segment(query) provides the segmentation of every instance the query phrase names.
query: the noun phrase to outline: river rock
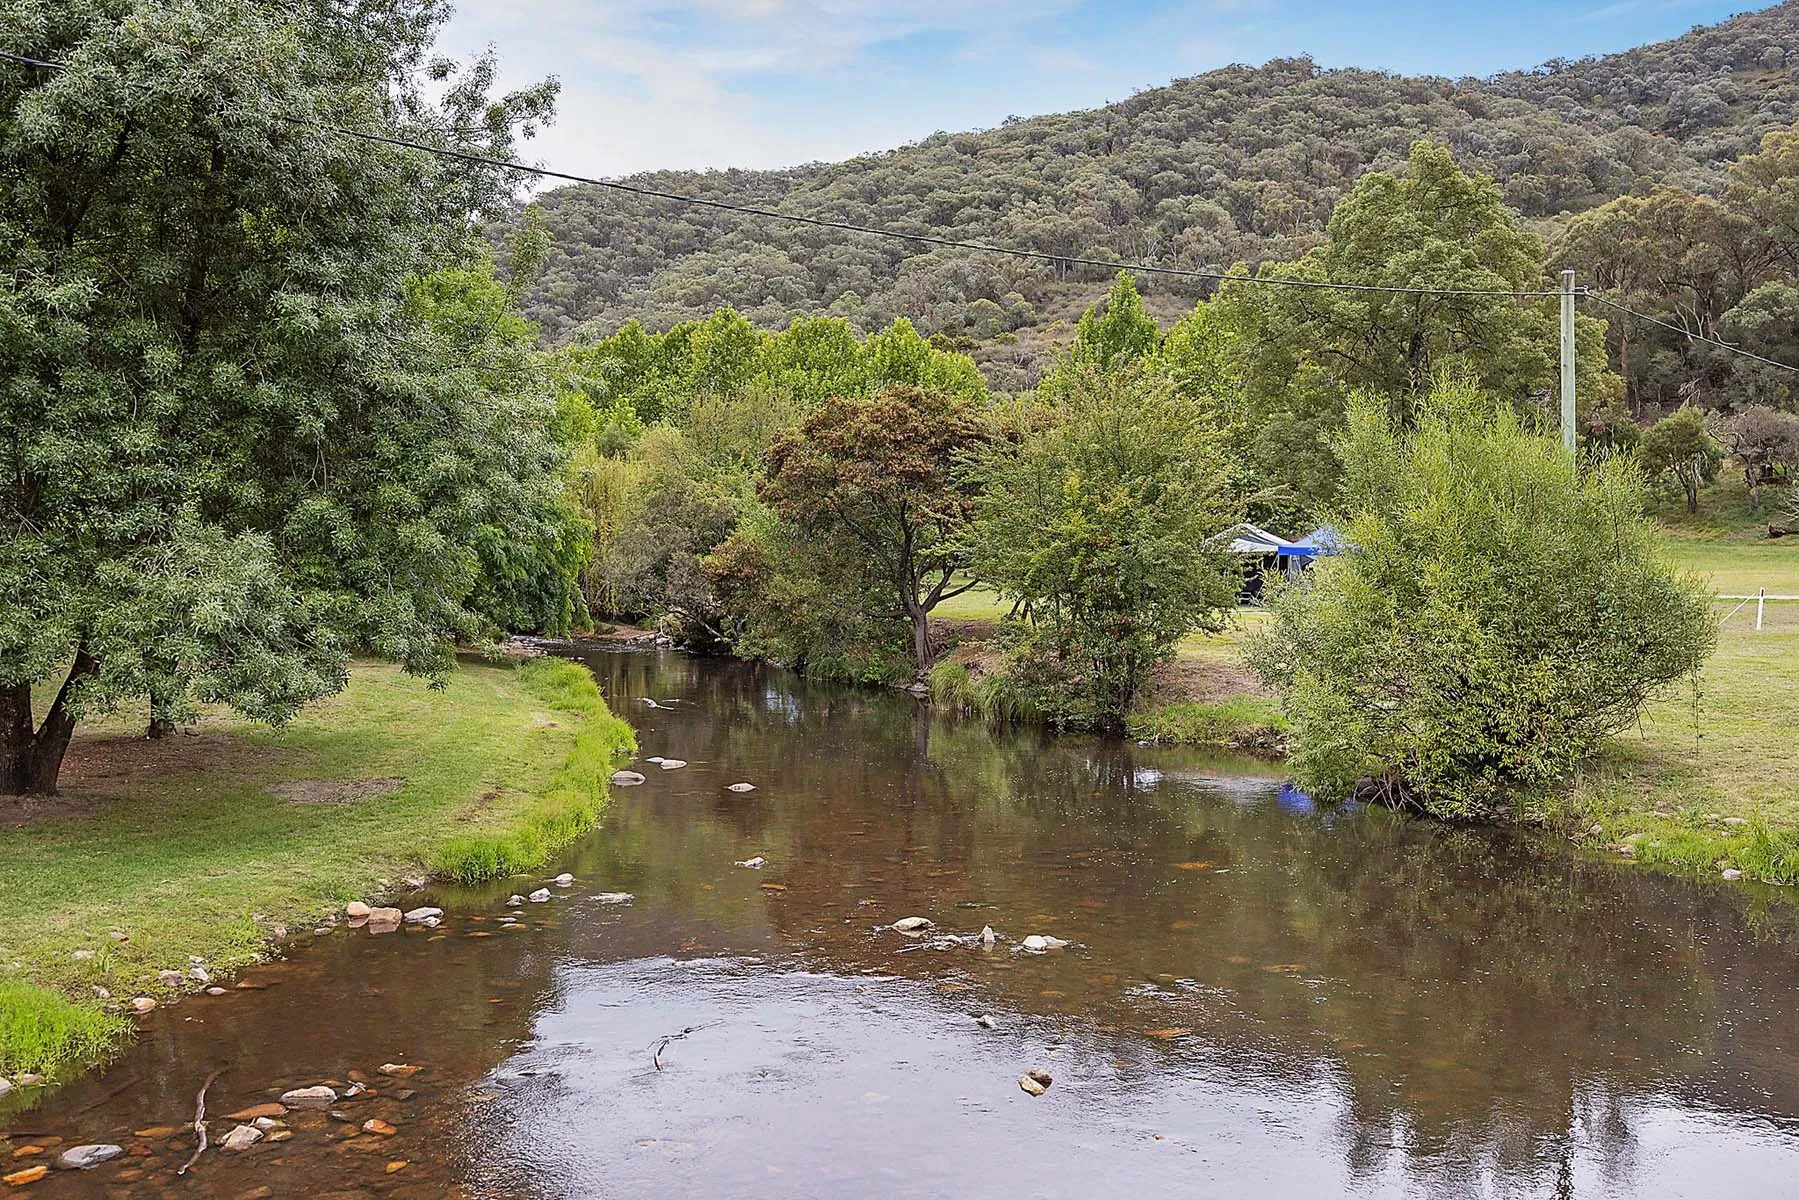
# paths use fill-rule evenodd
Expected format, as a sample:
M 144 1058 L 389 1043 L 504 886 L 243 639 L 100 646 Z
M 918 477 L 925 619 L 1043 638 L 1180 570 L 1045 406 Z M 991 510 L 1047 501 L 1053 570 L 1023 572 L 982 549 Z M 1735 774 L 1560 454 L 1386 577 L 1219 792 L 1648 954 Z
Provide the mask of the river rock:
M 633 902 L 635 895 L 625 892 L 609 892 L 598 894 L 590 898 L 597 902 L 607 904 L 629 904 Z
M 92 959 L 95 955 L 95 951 L 88 949 L 78 949 L 72 952 L 72 958 L 78 961 Z
M 1034 1069 L 1019 1077 L 1018 1083 L 1021 1089 L 1033 1096 L 1041 1096 L 1046 1092 L 1053 1081 L 1051 1074 L 1047 1071 L 1040 1069 Z
M 1723 880 L 1732 882 L 1741 880 L 1743 877 L 1743 873 L 1740 869 L 1730 868 L 1726 868 L 1720 873 Z
M 688 764 L 686 760 L 674 759 L 663 759 L 657 765 L 663 770 L 674 770 L 683 768 Z
M 256 1118 L 249 1122 L 252 1126 L 266 1134 L 276 1129 L 284 1127 L 285 1123 L 275 1118 L 265 1116 Z
M 68 1148 L 57 1156 L 56 1164 L 59 1168 L 71 1170 L 89 1170 L 124 1154 L 124 1147 L 114 1144 L 85 1144 Z
M 612 785 L 623 787 L 642 785 L 646 780 L 645 776 L 637 772 L 626 770 L 621 770 L 614 773 L 611 779 Z
M 179 986 L 183 980 L 181 972 L 170 969 L 162 969 L 157 972 L 158 981 L 166 986 Z
M 13 1082 L 19 1087 L 32 1087 L 41 1085 L 45 1079 L 41 1074 L 29 1072 L 17 1074 Z
M 7 1097 L 14 1089 L 13 1083 L 8 1079 L 0 1076 L 0 1099 Z
M 974 1019 L 976 1024 L 985 1029 L 991 1030 L 998 1028 L 998 1023 L 996 1019 L 990 1015 L 986 1014 L 979 1014 Z
M 410 1077 L 422 1069 L 417 1065 L 397 1063 L 385 1063 L 378 1068 L 381 1074 L 399 1077 Z
M 361 1127 L 363 1132 L 385 1137 L 394 1135 L 397 1131 L 396 1127 L 389 1123 L 376 1118 L 369 1118 Z
M 413 923 L 421 923 L 436 918 L 441 918 L 444 910 L 436 907 L 425 906 L 404 912 L 404 920 Z
M 364 920 L 368 919 L 372 911 L 369 905 L 357 899 L 347 904 L 345 908 L 345 916 L 352 920 Z
M 1022 945 L 1025 950 L 1036 953 L 1063 948 L 1069 944 L 1066 940 L 1046 935 L 1030 935 L 1023 939 Z
M 530 894 L 528 898 L 531 903 L 542 903 L 551 900 L 551 892 L 546 888 L 540 888 Z
M 563 887 L 569 887 L 574 883 L 575 877 L 569 873 L 562 873 L 555 877 L 552 881 L 556 886 Z
M 93 991 L 97 999 L 106 1000 L 111 998 L 111 993 L 109 989 L 99 985 L 95 985 Z
M 41 1164 L 0 1175 L 0 1181 L 11 1187 L 21 1187 L 42 1180 L 48 1173 L 48 1166 Z
M 297 1107 L 319 1109 L 326 1109 L 337 1100 L 337 1094 L 333 1088 L 322 1084 L 286 1091 L 280 1097 L 281 1104 L 290 1108 Z
M 515 894 L 508 897 L 506 904 L 509 907 L 517 907 L 522 906 L 525 902 L 525 897 Z
M 738 782 L 728 785 L 727 790 L 739 793 L 745 793 L 757 790 L 756 785 L 745 782 Z
M 660 764 L 666 760 L 661 756 L 648 756 L 644 761 L 654 764 Z
M 908 916 L 893 922 L 891 928 L 902 933 L 911 933 L 921 931 L 932 927 L 934 923 L 929 919 L 917 916 Z
M 210 986 L 205 989 L 206 994 L 210 996 L 221 996 L 228 993 L 228 989 L 220 986 Z
M 761 856 L 756 856 L 748 859 L 734 862 L 734 866 L 751 869 L 759 869 L 765 865 L 766 859 Z
M 285 1115 L 286 1109 L 283 1104 L 272 1102 L 264 1102 L 227 1114 L 225 1119 L 243 1122 L 248 1122 L 263 1118 L 279 1117 Z
M 211 981 L 211 977 L 204 967 L 196 965 L 197 966 L 190 967 L 189 974 L 194 980 L 202 984 L 209 984 Z
M 241 1124 L 232 1129 L 225 1135 L 220 1144 L 222 1149 L 239 1151 L 248 1149 L 264 1137 L 264 1132 L 253 1125 Z
M 153 998 L 146 996 L 138 996 L 129 1001 L 128 1007 L 131 1012 L 141 1015 L 154 1010 L 157 1006 L 157 1001 Z

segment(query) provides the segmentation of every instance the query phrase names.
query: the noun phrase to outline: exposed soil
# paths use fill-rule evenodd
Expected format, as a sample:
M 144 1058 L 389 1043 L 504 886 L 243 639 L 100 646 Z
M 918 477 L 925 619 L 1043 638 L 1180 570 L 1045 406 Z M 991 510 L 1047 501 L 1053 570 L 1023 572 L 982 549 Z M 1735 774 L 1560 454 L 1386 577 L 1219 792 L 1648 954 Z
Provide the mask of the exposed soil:
M 252 744 L 217 728 L 185 728 L 159 739 L 115 732 L 76 732 L 62 767 L 58 795 L 0 803 L 0 826 L 15 827 L 92 812 L 132 793 L 132 785 L 141 779 L 205 773 L 211 780 L 229 776 L 247 781 L 268 778 L 292 752 L 279 747 Z
M 1154 704 L 1189 702 L 1216 703 L 1245 695 L 1273 698 L 1274 693 L 1263 686 L 1251 672 L 1237 664 L 1204 659 L 1182 658 L 1166 664 L 1157 671 L 1151 681 L 1147 698 Z

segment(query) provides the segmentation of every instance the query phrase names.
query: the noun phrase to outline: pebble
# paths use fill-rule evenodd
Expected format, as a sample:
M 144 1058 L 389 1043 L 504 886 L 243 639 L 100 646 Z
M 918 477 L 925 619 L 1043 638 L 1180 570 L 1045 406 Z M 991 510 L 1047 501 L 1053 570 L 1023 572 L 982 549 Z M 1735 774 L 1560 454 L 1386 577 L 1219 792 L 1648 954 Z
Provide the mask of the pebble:
M 12 1082 L 4 1077 L 0 1077 L 0 1099 L 3 1099 L 13 1091 L 14 1086 Z
M 351 920 L 367 919 L 373 911 L 369 905 L 361 901 L 353 901 L 345 906 L 345 916 Z
M 382 1136 L 391 1136 L 398 1132 L 396 1127 L 380 1119 L 370 1118 L 361 1127 L 363 1132 Z
M 528 898 L 531 903 L 542 903 L 551 900 L 551 894 L 547 888 L 543 888 L 535 891 L 530 894 Z
M 0 1176 L 0 1180 L 10 1187 L 20 1187 L 42 1180 L 48 1173 L 48 1167 L 40 1164 Z
M 739 793 L 745 793 L 756 790 L 756 785 L 745 782 L 738 782 L 728 785 L 728 790 Z
M 262 1132 L 267 1133 L 279 1128 L 283 1127 L 284 1123 L 271 1117 L 264 1116 L 256 1118 L 249 1123 Z
M 115 929 L 109 931 L 109 937 L 117 941 L 124 941 L 128 940 L 129 936 L 125 931 Z
M 158 971 L 157 975 L 159 982 L 167 986 L 177 986 L 183 982 L 183 976 L 179 971 L 168 969 L 163 969 Z
M 103 1000 L 111 998 L 111 991 L 103 986 L 96 985 L 93 990 L 96 997 Z
M 756 856 L 749 859 L 734 862 L 734 866 L 751 869 L 759 869 L 765 864 L 766 859 L 761 856 Z
M 115 1144 L 85 1144 L 68 1148 L 56 1157 L 56 1165 L 60 1168 L 70 1170 L 89 1170 L 124 1154 L 124 1148 Z
M 1728 868 L 1722 871 L 1721 876 L 1723 880 L 1732 882 L 1741 880 L 1743 877 L 1743 873 L 1740 869 Z
M 557 886 L 562 887 L 567 887 L 572 885 L 576 879 L 571 873 L 563 873 L 555 877 L 552 882 Z
M 243 1122 L 253 1121 L 258 1119 L 285 1116 L 286 1108 L 282 1103 L 266 1102 L 258 1104 L 227 1114 L 225 1119 Z
M 128 1006 L 131 1012 L 138 1014 L 145 1014 L 157 1008 L 157 1001 L 153 998 L 146 996 L 133 997 Z
M 646 762 L 654 764 L 660 764 L 666 760 L 661 756 L 648 756 L 645 760 Z
M 284 1128 L 271 1132 L 268 1136 L 269 1142 L 283 1142 L 295 1136 L 292 1130 Z
M 997 1028 L 998 1022 L 991 1015 L 985 1014 L 979 1014 L 974 1019 L 977 1025 L 989 1030 Z
M 658 764 L 659 768 L 665 771 L 680 769 L 688 765 L 687 760 L 673 759 L 663 759 Z
M 1047 1091 L 1053 1080 L 1050 1072 L 1040 1069 L 1034 1069 L 1019 1077 L 1018 1082 L 1021 1089 L 1033 1096 L 1041 1096 Z
M 436 907 L 424 906 L 405 912 L 403 916 L 405 921 L 415 923 L 421 923 L 436 918 L 441 918 L 444 910 Z
M 933 922 L 929 919 L 917 916 L 908 916 L 893 922 L 891 928 L 899 932 L 906 933 L 913 932 L 933 927 Z
M 95 956 L 95 952 L 90 949 L 78 949 L 72 952 L 72 957 L 76 960 L 86 960 L 91 959 Z
M 246 1150 L 264 1138 L 264 1132 L 252 1125 L 244 1124 L 235 1127 L 226 1134 L 220 1144 L 223 1150 Z
M 281 1103 L 288 1107 L 301 1107 L 322 1109 L 327 1108 L 337 1100 L 337 1094 L 333 1088 L 325 1085 L 315 1085 L 309 1087 L 294 1089 L 284 1092 L 280 1098 Z
M 508 897 L 505 904 L 510 907 L 515 907 L 522 906 L 525 902 L 525 897 L 515 894 Z
M 202 984 L 209 984 L 211 981 L 211 977 L 204 967 L 196 965 L 191 967 L 188 974 L 196 981 Z
M 402 1160 L 394 1160 L 386 1163 L 385 1168 L 385 1173 L 390 1175 L 398 1172 L 404 1169 L 409 1165 L 408 1161 Z
M 1041 935 L 1030 935 L 1023 939 L 1022 945 L 1025 950 L 1038 953 L 1044 952 L 1052 949 L 1059 949 L 1069 944 L 1066 940 L 1051 936 Z
M 983 926 L 979 936 L 980 941 L 983 946 L 992 947 L 996 941 L 996 935 L 994 930 L 989 926 Z
M 37 1086 L 43 1083 L 43 1075 L 36 1073 L 27 1072 L 18 1074 L 14 1080 L 15 1084 L 20 1087 L 30 1087 Z
M 611 783 L 615 786 L 625 787 L 641 785 L 646 781 L 646 777 L 638 772 L 622 770 L 612 774 Z
M 221 996 L 228 993 L 228 989 L 220 986 L 210 986 L 205 989 L 206 994 L 210 996 Z
M 416 1074 L 421 1068 L 415 1065 L 396 1063 L 385 1063 L 378 1068 L 380 1073 L 391 1076 L 406 1077 Z

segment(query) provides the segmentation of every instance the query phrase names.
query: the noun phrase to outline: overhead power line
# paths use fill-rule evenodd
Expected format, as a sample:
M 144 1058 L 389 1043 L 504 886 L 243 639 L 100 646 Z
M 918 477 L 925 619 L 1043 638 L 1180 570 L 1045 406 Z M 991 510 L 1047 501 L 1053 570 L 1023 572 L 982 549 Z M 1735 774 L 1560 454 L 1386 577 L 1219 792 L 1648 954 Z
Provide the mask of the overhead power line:
M 1708 335 L 1694 332 L 1683 327 L 1627 307 L 1589 289 L 1582 289 L 1578 294 L 1616 311 L 1682 335 L 1691 340 L 1715 346 L 1758 362 L 1790 372 L 1799 373 L 1799 367 L 1776 361 Z

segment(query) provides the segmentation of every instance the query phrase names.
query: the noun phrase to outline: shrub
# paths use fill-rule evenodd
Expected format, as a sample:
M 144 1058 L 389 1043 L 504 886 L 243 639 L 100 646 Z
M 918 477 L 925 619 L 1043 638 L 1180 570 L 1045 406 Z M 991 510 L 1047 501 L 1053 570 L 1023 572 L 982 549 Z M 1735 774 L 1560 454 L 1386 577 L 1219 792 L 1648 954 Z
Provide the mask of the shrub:
M 1654 526 L 1644 517 L 1645 480 L 1631 459 L 1611 456 L 1580 467 L 1556 440 L 1525 429 L 1521 419 L 1465 387 L 1438 387 L 1414 433 L 1396 430 L 1377 400 L 1358 400 L 1336 448 L 1347 472 L 1340 526 L 1352 550 L 1319 563 L 1301 583 L 1275 591 L 1273 621 L 1250 642 L 1250 663 L 1265 680 L 1282 687 L 1295 736 L 1294 769 L 1301 784 L 1324 796 L 1360 793 L 1446 817 L 1473 818 L 1504 811 L 1516 791 L 1561 782 L 1609 736 L 1633 722 L 1647 700 L 1700 668 L 1715 643 L 1715 620 L 1703 585 L 1662 561 Z

